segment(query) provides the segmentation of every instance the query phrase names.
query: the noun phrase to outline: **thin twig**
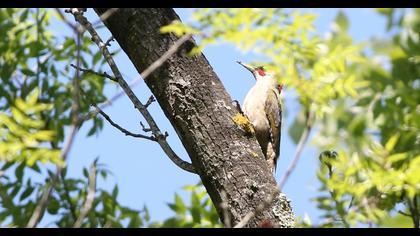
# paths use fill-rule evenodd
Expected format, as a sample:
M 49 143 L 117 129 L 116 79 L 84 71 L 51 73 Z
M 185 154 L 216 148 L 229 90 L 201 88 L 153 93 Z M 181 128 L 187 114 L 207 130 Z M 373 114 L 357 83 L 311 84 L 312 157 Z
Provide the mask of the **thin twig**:
M 111 35 L 111 36 L 105 43 L 105 45 L 109 47 L 110 46 L 111 46 L 110 42 L 113 41 L 115 41 L 114 37 Z
M 93 26 L 95 26 L 100 23 L 104 22 L 106 20 L 120 9 L 116 8 L 111 8 L 107 10 L 107 11 L 100 15 L 100 19 L 99 19 L 93 23 Z
M 72 31 L 77 31 L 77 29 L 76 25 L 75 25 L 69 21 L 61 11 L 59 8 L 55 8 L 55 10 L 59 16 L 68 26 L 69 27 L 72 29 L 74 30 Z
M 76 219 L 76 208 L 72 201 L 70 196 L 70 192 L 67 184 L 66 183 L 64 173 L 63 175 L 64 171 L 63 173 L 62 171 L 60 175 L 63 186 L 64 194 L 67 201 L 69 205 L 69 209 L 71 214 L 71 216 L 74 222 Z
M 223 212 L 224 224 L 226 228 L 231 228 L 231 219 L 228 210 L 228 203 L 226 202 L 227 196 L 226 191 L 224 190 L 221 191 L 221 196 L 223 200 L 222 201 L 220 205 Z
M 96 191 L 96 180 L 97 172 L 96 165 L 96 161 L 95 161 L 90 168 L 89 177 L 88 191 L 85 202 L 80 212 L 80 214 L 73 226 L 75 228 L 80 228 L 84 219 L 88 214 L 91 210 L 95 195 Z
M 70 64 L 70 66 L 83 72 L 86 73 L 94 74 L 99 76 L 107 78 L 115 82 L 117 82 L 117 79 L 114 77 L 110 75 L 105 72 L 97 72 L 90 69 L 81 68 L 73 64 Z
M 416 195 L 413 197 L 413 201 L 411 204 L 411 199 L 407 197 L 407 202 L 409 210 L 411 214 L 411 217 L 413 222 L 414 228 L 418 228 L 420 227 L 420 223 L 419 208 L 418 210 Z
M 400 210 L 397 212 L 405 216 L 412 217 L 412 215 L 404 212 Z
M 192 35 L 190 34 L 185 34 L 175 42 L 173 46 L 168 49 L 159 59 L 154 62 L 146 69 L 140 75 L 143 80 L 147 80 L 145 79 L 154 71 L 158 68 L 176 52 L 181 45 L 192 37 Z
M 154 136 L 161 147 L 168 157 L 179 167 L 184 170 L 192 173 L 196 173 L 194 167 L 189 163 L 185 161 L 178 157 L 167 142 L 165 136 L 161 132 L 153 118 L 146 108 L 135 95 L 132 90 L 124 79 L 118 68 L 115 63 L 114 59 L 108 50 L 106 46 L 91 24 L 83 14 L 78 8 L 72 8 L 71 12 L 74 16 L 77 22 L 78 22 L 88 31 L 91 36 L 92 40 L 96 43 L 99 48 L 112 71 L 119 84 L 124 91 L 132 102 L 137 110 L 141 113 L 149 125 L 152 130 Z M 152 70 L 148 71 L 144 71 L 146 75 L 150 74 Z M 154 71 L 157 68 L 152 67 Z M 160 63 L 152 63 L 158 65 Z
M 145 132 L 149 132 L 152 130 L 150 128 L 146 128 L 144 124 L 140 121 L 140 125 L 142 126 L 142 130 Z
M 148 136 L 140 134 L 135 134 L 123 128 L 112 120 L 108 115 L 99 108 L 96 104 L 92 104 L 93 108 L 94 106 L 98 112 L 113 126 L 119 130 L 126 135 L 138 138 L 142 138 L 147 139 L 153 141 L 157 141 L 155 137 L 151 136 Z
M 37 32 L 36 39 L 37 43 L 40 43 L 40 24 L 39 13 L 40 9 L 38 7 L 36 10 L 36 26 Z M 39 81 L 40 73 L 41 73 L 40 66 L 40 55 L 41 54 L 37 53 L 36 58 L 37 67 L 36 72 L 36 81 Z
M 283 188 L 288 179 L 295 168 L 308 139 L 312 128 L 313 111 L 308 111 L 306 115 L 306 121 L 305 128 L 299 140 L 294 157 L 286 172 L 281 179 L 279 186 L 280 190 Z
M 61 158 L 65 163 L 72 146 L 78 129 L 79 123 L 78 115 L 79 109 L 79 84 L 80 72 L 77 68 L 73 82 L 73 102 L 71 114 L 72 116 L 72 124 L 70 134 L 68 139 L 62 151 Z M 43 193 L 30 218 L 26 226 L 28 228 L 32 228 L 36 226 L 42 218 L 45 212 L 46 207 L 55 185 L 59 180 L 60 175 L 62 170 L 62 166 L 57 166 L 56 172 L 49 185 Z M 81 35 L 76 31 L 77 37 L 77 66 L 80 67 L 80 57 Z
M 145 105 L 146 108 L 148 108 L 152 103 L 156 101 L 153 95 L 151 95 Z
M 160 66 L 167 60 L 175 53 L 176 53 L 181 45 L 188 40 L 191 36 L 187 37 L 186 36 L 180 38 L 168 49 L 167 53 L 164 54 L 147 68 L 141 73 L 139 77 L 131 81 L 129 85 L 130 89 L 135 87 L 149 75 Z M 110 99 L 101 105 L 99 106 L 102 110 L 103 109 L 111 105 L 117 100 L 127 93 L 123 90 L 115 95 Z M 94 110 L 80 118 L 85 121 L 93 117 L 98 113 Z

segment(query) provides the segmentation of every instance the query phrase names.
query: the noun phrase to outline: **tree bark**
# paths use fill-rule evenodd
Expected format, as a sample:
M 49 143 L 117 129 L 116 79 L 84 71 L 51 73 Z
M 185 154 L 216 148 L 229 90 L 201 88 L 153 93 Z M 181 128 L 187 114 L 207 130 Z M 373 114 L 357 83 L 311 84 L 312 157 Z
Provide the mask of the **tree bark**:
M 249 137 L 232 119 L 237 112 L 231 98 L 203 54 L 192 57 L 187 56 L 186 52 L 196 45 L 192 39 L 184 44 L 176 54 L 166 61 L 163 65 L 148 76 L 145 82 L 152 92 L 167 117 L 173 126 L 187 151 L 192 162 L 217 210 L 223 223 L 225 213 L 221 203 L 227 204 L 227 211 L 231 225 L 235 225 L 248 213 L 252 211 L 271 194 L 279 190 L 274 178 L 270 171 L 255 137 Z M 104 22 L 137 69 L 139 73 L 160 57 L 179 38 L 173 34 L 160 34 L 159 28 L 170 23 L 174 20 L 180 20 L 176 13 L 171 9 L 123 9 L 118 10 Z M 291 207 L 290 202 L 285 195 L 280 193 L 276 197 L 273 204 L 248 222 L 247 227 L 259 227 L 262 223 L 282 227 L 294 227 L 294 217 Z M 103 14 L 108 9 L 96 8 L 97 15 Z

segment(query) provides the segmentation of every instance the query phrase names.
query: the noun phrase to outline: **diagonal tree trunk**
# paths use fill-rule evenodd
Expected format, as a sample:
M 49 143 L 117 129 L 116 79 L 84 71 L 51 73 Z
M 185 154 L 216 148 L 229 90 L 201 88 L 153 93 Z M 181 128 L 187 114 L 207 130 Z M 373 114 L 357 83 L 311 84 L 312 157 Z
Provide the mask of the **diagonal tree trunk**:
M 234 123 L 232 119 L 237 112 L 232 100 L 203 54 L 192 57 L 185 55 L 196 43 L 191 39 L 184 44 L 179 51 L 169 59 L 146 79 L 146 83 L 156 98 L 166 116 L 171 122 L 188 153 L 223 222 L 225 213 L 221 204 L 226 203 L 231 226 L 237 224 L 247 213 L 251 212 L 270 195 L 279 191 L 274 178 L 270 172 L 256 139 L 245 135 L 244 131 Z M 113 35 L 139 72 L 143 70 L 160 57 L 178 38 L 173 34 L 161 34 L 158 28 L 180 19 L 172 9 L 120 9 L 104 22 Z M 294 217 L 289 200 L 282 194 L 277 193 L 272 205 L 257 215 L 248 222 L 247 227 L 256 227 L 267 224 L 282 227 L 294 227 Z M 96 7 L 95 11 L 100 15 L 108 10 Z

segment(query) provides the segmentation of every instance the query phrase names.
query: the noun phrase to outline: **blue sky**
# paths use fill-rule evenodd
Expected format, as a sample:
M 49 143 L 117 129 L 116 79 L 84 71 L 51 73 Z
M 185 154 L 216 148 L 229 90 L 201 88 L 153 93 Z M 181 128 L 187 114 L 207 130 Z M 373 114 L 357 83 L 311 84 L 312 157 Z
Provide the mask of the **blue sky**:
M 69 176 L 82 176 L 81 169 L 89 165 L 98 156 L 101 163 L 105 163 L 114 173 L 114 177 L 109 177 L 106 182 L 99 182 L 99 187 L 111 189 L 116 182 L 119 186 L 119 201 L 123 204 L 140 210 L 144 204 L 149 208 L 152 220 L 162 220 L 174 215 L 166 204 L 173 201 L 175 191 L 189 203 L 189 194 L 181 189 L 184 185 L 195 184 L 200 180 L 198 176 L 182 171 L 171 162 L 156 143 L 146 140 L 132 138 L 126 136 L 105 122 L 103 131 L 96 137 L 85 138 L 90 124 L 84 125 L 78 134 L 68 160 Z M 315 173 L 318 166 L 318 151 L 309 143 L 306 147 L 298 164 L 283 190 L 292 201 L 292 205 L 296 215 L 303 217 L 306 212 L 314 223 L 319 223 L 318 217 L 322 214 L 310 199 L 316 197 L 318 185 Z M 221 44 L 208 47 L 204 50 L 204 54 L 219 77 L 232 98 L 242 102 L 247 92 L 252 86 L 254 82 L 251 74 L 236 63 L 237 60 L 248 62 L 256 60 L 255 56 L 238 52 L 232 44 Z M 368 41 L 371 36 L 386 36 L 385 27 L 385 19 L 377 14 L 371 9 L 343 9 L 350 21 L 349 31 L 355 42 Z M 278 181 L 287 168 L 294 154 L 295 146 L 288 136 L 287 131 L 299 109 L 296 97 L 286 88 L 285 95 L 287 115 L 284 119 L 281 153 L 276 175 Z M 140 114 L 134 109 L 128 98 L 124 96 L 104 111 L 117 123 L 134 132 L 141 132 L 139 122 L 144 121 Z M 154 103 L 148 108 L 162 130 L 169 133 L 168 141 L 177 154 L 185 160 L 190 161 L 188 155 L 170 124 L 157 103 Z M 318 33 L 323 35 L 330 29 L 331 24 L 339 9 L 296 9 L 303 12 L 312 12 L 320 15 L 315 23 Z M 139 74 L 122 51 L 116 58 L 116 62 L 128 81 L 138 78 Z M 142 101 L 146 101 L 152 93 L 142 81 L 134 90 L 136 94 Z M 59 34 L 68 34 L 68 29 L 62 23 L 54 23 L 51 28 Z M 187 22 L 192 9 L 176 9 L 182 20 Z M 120 91 L 116 86 L 111 85 L 106 88 L 106 94 L 111 96 Z M 97 17 L 93 10 L 89 8 L 87 16 L 92 22 L 96 21 Z M 111 35 L 105 28 L 99 31 L 104 41 Z M 118 49 L 118 45 L 115 41 L 110 49 Z M 48 223 L 48 219 L 42 222 Z

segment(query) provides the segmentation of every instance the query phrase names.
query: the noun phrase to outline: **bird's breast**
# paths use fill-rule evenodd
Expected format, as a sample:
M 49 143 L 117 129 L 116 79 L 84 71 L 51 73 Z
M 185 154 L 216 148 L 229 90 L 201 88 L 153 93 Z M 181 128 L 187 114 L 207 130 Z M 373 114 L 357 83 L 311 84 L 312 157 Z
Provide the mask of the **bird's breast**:
M 269 122 L 268 122 L 265 110 L 265 105 L 267 97 L 267 88 L 264 86 L 260 86 L 259 87 L 257 83 L 248 93 L 245 98 L 243 106 L 243 110 L 246 115 L 256 130 L 262 130 L 269 129 Z

